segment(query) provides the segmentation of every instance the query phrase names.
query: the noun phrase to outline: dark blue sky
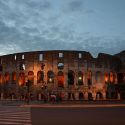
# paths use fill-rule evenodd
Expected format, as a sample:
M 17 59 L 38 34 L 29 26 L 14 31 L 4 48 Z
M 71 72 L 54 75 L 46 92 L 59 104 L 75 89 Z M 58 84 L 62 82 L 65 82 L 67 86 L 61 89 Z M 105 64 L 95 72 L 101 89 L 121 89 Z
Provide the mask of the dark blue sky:
M 125 0 L 0 0 L 0 55 L 6 54 L 26 51 L 49 50 L 61 49 L 65 50 L 80 50 L 89 51 L 95 56 L 100 52 L 106 52 L 104 53 L 114 54 L 123 50 L 125 50 Z

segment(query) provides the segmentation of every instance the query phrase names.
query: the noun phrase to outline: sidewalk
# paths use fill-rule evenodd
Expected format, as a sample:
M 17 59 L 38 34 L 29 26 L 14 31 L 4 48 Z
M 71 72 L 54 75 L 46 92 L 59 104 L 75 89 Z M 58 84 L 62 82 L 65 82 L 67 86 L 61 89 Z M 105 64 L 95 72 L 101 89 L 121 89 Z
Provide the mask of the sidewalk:
M 43 104 L 39 105 L 22 105 L 19 107 L 24 107 L 37 108 L 82 108 L 80 107 L 87 108 L 93 108 L 98 107 L 99 108 L 104 107 L 102 108 L 107 107 L 105 108 L 112 107 L 125 107 L 125 104 L 102 104 L 98 105 L 100 104 L 88 105 L 90 104 L 86 105 L 84 105 L 80 104 L 82 105 L 78 104 L 65 105 L 59 104 L 61 105 L 53 104 Z
M 55 102 L 51 102 L 37 101 L 30 101 L 28 105 L 25 101 L 13 100 L 15 101 L 3 100 L 5 101 L 0 101 L 0 106 L 14 106 L 29 107 L 124 107 L 125 105 L 125 100 L 102 100 L 90 101 L 86 100 L 80 101 L 74 100 L 76 101 L 72 100 L 68 101 Z
M 69 100 L 68 102 L 64 102 L 58 103 L 57 102 L 53 103 L 49 103 L 35 104 L 31 104 L 31 103 L 28 105 L 24 104 L 20 106 L 23 107 L 35 107 L 50 108 L 64 108 L 62 107 L 66 108 L 85 107 L 85 108 L 89 107 L 87 108 L 91 107 L 95 108 L 93 107 L 125 107 L 125 101 L 89 101 L 75 102 L 76 103 L 72 102 L 69 103 Z

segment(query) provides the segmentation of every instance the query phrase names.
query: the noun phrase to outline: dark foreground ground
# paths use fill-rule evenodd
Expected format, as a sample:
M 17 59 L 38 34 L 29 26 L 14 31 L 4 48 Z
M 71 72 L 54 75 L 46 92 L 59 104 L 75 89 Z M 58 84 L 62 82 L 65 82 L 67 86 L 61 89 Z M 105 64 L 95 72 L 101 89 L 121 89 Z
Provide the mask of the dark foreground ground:
M 125 125 L 125 107 L 106 107 L 102 108 L 98 107 L 91 108 L 79 107 L 75 108 L 75 107 L 70 108 L 62 107 L 64 108 L 56 107 L 45 108 L 41 107 L 32 108 L 31 109 L 31 114 L 32 124 L 35 125 Z

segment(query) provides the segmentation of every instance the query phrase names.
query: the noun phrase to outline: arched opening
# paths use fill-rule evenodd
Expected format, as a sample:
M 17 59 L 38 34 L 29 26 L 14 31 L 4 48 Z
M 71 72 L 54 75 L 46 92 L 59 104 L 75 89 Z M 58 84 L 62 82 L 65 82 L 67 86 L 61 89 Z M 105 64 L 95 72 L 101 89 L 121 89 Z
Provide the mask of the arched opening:
M 115 83 L 115 73 L 111 72 L 110 73 L 110 81 L 111 83 Z
M 58 64 L 58 69 L 60 70 L 64 69 L 64 63 L 60 62 Z
M 105 73 L 104 76 L 105 83 L 108 83 L 109 79 L 109 74 L 107 73 Z
M 113 75 L 113 82 L 116 83 L 117 79 L 117 74 L 115 72 Z
M 90 71 L 88 71 L 87 76 L 88 74 L 87 78 L 88 76 L 88 86 L 92 85 L 92 72 Z
M 38 71 L 37 76 L 37 83 L 43 83 L 44 81 L 44 72 L 42 71 Z
M 98 100 L 99 99 L 103 99 L 103 96 L 101 92 L 97 92 L 96 95 L 96 99 Z
M 116 99 L 117 97 L 117 91 L 115 83 L 114 85 L 115 81 L 115 73 L 112 72 L 112 70 L 109 74 L 109 83 L 107 85 L 106 98 L 111 99 Z
M 83 85 L 83 74 L 80 70 L 78 73 L 78 85 Z
M 9 83 L 10 79 L 10 75 L 7 71 L 5 74 L 5 83 Z
M 1 73 L 0 76 L 0 84 L 2 84 L 3 78 Z
M 17 79 L 17 77 L 16 72 L 12 72 L 12 84 L 15 84 Z
M 19 85 L 21 86 L 25 85 L 25 73 L 21 72 L 20 74 L 19 72 Z
M 83 92 L 79 92 L 79 100 L 83 100 L 84 99 L 84 95 Z
M 21 70 L 25 70 L 26 68 L 25 69 L 25 64 L 24 63 L 20 63 L 19 66 L 20 71 Z
M 117 73 L 117 79 L 118 81 L 116 82 L 121 83 L 125 83 L 125 73 Z
M 99 71 L 97 71 L 96 74 L 96 81 L 97 83 L 101 83 L 102 81 L 102 73 Z
M 64 73 L 61 71 L 59 71 L 58 74 L 58 79 L 57 77 L 58 81 L 58 87 L 64 87 Z
M 88 100 L 93 100 L 93 97 L 91 92 L 88 92 Z
M 3 67 L 1 63 L 0 66 L 0 71 L 3 71 Z
M 29 71 L 28 74 L 28 80 L 32 83 L 34 83 L 34 72 L 33 71 Z
M 69 70 L 68 73 L 68 85 L 74 85 L 74 72 L 71 70 Z
M 47 72 L 47 82 L 50 83 L 54 83 L 54 72 L 50 70 L 50 71 Z

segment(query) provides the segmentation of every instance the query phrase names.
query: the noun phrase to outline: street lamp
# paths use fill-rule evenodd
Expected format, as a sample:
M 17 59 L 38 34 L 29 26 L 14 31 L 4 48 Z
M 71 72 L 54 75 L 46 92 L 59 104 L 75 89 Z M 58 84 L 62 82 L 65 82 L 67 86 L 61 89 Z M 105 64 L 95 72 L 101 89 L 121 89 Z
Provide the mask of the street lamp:
M 52 82 L 52 78 L 49 78 L 49 82 L 51 83 Z
M 81 80 L 82 80 L 82 77 L 80 75 L 78 79 Z

